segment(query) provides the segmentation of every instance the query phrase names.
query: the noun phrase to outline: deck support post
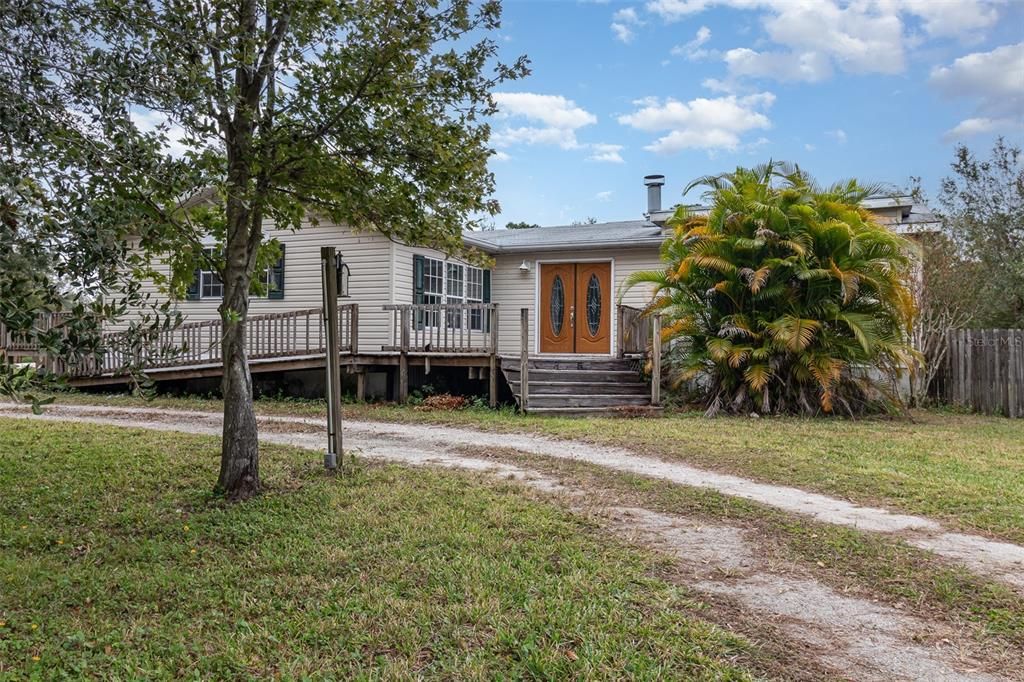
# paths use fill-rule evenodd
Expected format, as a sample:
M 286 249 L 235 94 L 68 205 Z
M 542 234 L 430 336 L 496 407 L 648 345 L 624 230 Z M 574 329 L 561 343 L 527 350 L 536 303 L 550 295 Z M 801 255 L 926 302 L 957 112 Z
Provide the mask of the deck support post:
M 488 376 L 489 384 L 489 406 L 494 409 L 497 405 L 498 399 L 498 380 L 497 376 L 498 368 L 498 311 L 497 304 L 493 304 L 493 306 L 488 312 L 490 338 L 489 341 L 490 350 L 489 359 L 489 372 Z
M 324 464 L 327 469 L 333 470 L 343 463 L 341 397 L 338 298 L 336 250 L 334 246 L 321 247 L 324 327 L 326 331 L 326 346 L 325 362 L 327 385 L 328 439 L 328 447 L 324 457 Z
M 528 408 L 529 383 L 528 381 L 529 359 L 529 308 L 521 308 L 521 320 L 520 379 L 520 408 L 523 413 L 527 412 Z
M 410 344 L 409 333 L 410 310 L 406 307 L 403 307 L 400 313 L 400 346 L 399 369 L 399 389 L 398 402 L 403 404 L 407 402 L 409 391 L 408 354 Z
M 365 402 L 366 386 L 366 374 L 365 370 L 359 369 L 356 374 L 356 398 L 358 402 Z
M 659 313 L 653 317 L 652 334 L 652 365 L 651 388 L 651 405 L 655 407 L 660 405 L 661 382 L 662 374 L 661 366 L 662 356 L 662 315 Z

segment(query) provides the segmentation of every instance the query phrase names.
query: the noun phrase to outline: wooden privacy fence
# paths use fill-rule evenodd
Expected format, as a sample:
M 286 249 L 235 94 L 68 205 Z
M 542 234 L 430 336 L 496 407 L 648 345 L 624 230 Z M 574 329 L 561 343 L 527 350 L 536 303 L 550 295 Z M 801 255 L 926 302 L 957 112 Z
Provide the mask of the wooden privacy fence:
M 935 378 L 934 390 L 938 398 L 946 403 L 964 406 L 980 412 L 1019 418 L 1024 417 L 1024 330 L 983 330 L 951 329 L 946 332 L 949 346 L 943 366 Z
M 103 354 L 99 358 L 90 356 L 55 370 L 73 377 L 80 377 L 111 374 L 133 364 L 149 369 L 218 364 L 223 361 L 222 348 L 223 320 L 184 323 L 174 328 L 151 333 L 139 343 L 133 344 L 125 332 L 108 333 L 103 336 Z M 246 350 L 249 360 L 324 354 L 326 345 L 321 308 L 249 316 L 246 325 Z M 342 353 L 357 353 L 358 321 L 358 304 L 339 305 L 339 329 L 340 349 Z

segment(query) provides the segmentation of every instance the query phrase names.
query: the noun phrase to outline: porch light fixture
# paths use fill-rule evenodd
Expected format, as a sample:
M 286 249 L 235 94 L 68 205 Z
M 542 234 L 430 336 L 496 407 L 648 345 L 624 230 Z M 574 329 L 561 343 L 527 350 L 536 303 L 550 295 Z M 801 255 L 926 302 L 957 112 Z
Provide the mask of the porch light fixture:
M 527 260 L 523 260 L 519 267 L 519 271 L 525 274 L 530 272 L 530 265 Z
M 342 254 L 338 253 L 335 257 L 338 296 L 342 298 L 350 298 L 349 286 L 350 274 L 350 268 L 348 264 L 344 262 Z

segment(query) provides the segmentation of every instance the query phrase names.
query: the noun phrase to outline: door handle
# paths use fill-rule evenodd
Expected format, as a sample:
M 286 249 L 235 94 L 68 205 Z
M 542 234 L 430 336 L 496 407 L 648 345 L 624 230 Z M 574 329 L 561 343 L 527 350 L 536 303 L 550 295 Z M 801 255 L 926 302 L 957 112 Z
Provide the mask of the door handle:
M 576 314 L 574 304 L 570 308 L 570 314 L 569 319 L 571 328 L 575 328 L 575 318 Z

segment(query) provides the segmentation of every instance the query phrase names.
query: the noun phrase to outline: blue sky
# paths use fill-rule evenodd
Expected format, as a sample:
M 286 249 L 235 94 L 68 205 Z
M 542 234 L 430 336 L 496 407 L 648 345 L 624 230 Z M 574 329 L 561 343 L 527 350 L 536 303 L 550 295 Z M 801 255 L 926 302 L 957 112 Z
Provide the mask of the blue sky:
M 948 169 L 957 140 L 985 153 L 998 133 L 1017 143 L 1024 141 L 1024 1 L 964 0 L 641 0 L 633 3 L 562 0 L 505 0 L 503 25 L 498 37 L 506 62 L 523 53 L 531 59 L 532 76 L 498 88 L 499 116 L 495 118 L 492 142 L 499 153 L 491 162 L 503 211 L 495 226 L 520 220 L 549 226 L 592 216 L 602 221 L 639 218 L 645 207 L 644 174 L 666 174 L 665 203 L 676 203 L 690 179 L 773 158 L 797 162 L 824 182 L 853 176 L 865 181 L 906 185 L 910 176 L 921 176 L 926 189 L 933 193 Z

